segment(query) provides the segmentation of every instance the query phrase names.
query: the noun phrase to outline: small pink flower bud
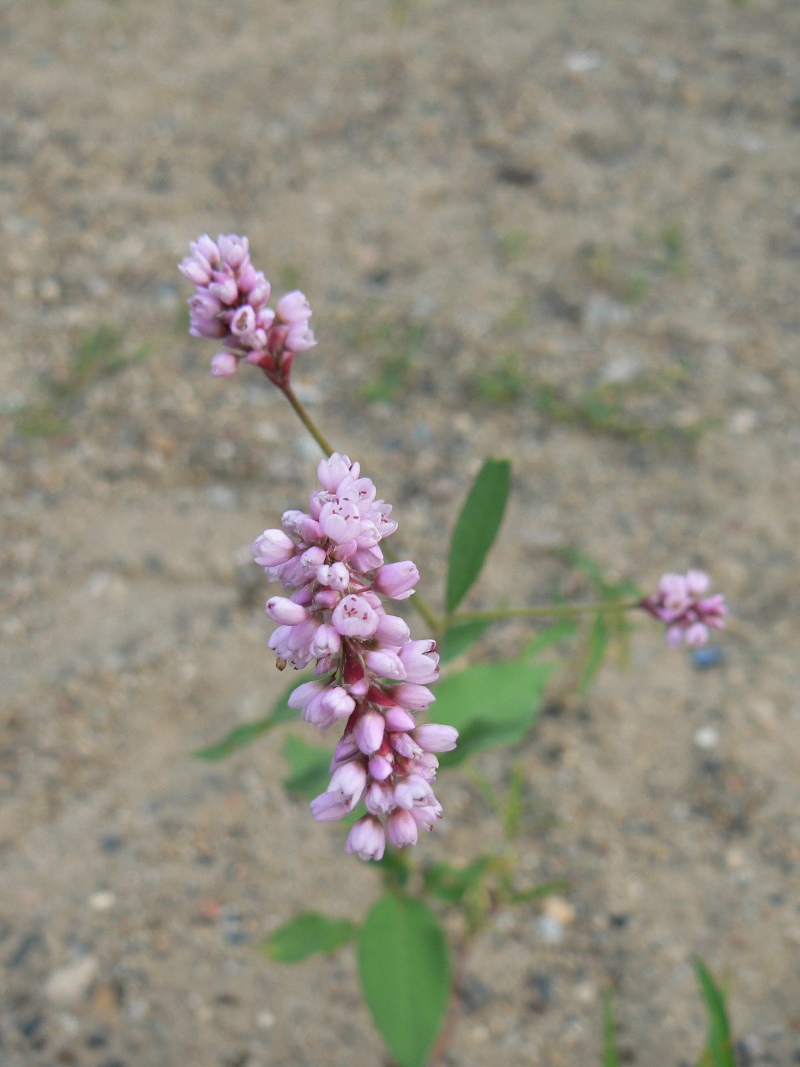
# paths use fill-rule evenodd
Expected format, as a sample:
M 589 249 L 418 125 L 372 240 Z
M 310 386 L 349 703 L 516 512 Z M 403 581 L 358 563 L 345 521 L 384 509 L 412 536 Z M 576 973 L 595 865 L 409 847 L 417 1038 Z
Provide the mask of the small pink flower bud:
M 369 773 L 374 780 L 382 782 L 392 774 L 393 769 L 393 765 L 385 756 L 373 756 L 370 760 L 368 765 Z
M 226 262 L 234 269 L 240 266 L 248 256 L 249 244 L 247 237 L 240 237 L 231 233 L 230 235 L 219 235 L 217 243 L 221 257 Z
M 353 809 L 361 799 L 366 786 L 366 768 L 360 760 L 354 760 L 338 767 L 333 773 L 328 792 L 340 795 L 342 800 L 348 805 L 348 811 Z
M 410 682 L 427 684 L 436 681 L 439 676 L 438 664 L 439 660 L 435 641 L 428 640 L 426 641 L 409 641 L 401 648 L 399 655 L 406 669 L 406 677 Z
M 387 832 L 389 839 L 394 846 L 398 848 L 416 844 L 418 837 L 418 829 L 417 824 L 410 812 L 399 807 L 389 815 L 387 821 Z
M 450 726 L 430 723 L 415 728 L 411 736 L 424 751 L 431 752 L 447 752 L 455 749 L 459 731 Z
M 365 803 L 368 811 L 374 815 L 385 815 L 392 811 L 396 806 L 391 786 L 382 781 L 373 781 L 369 786 L 365 795 Z
M 304 710 L 313 698 L 321 694 L 326 689 L 326 683 L 319 681 L 311 681 L 302 684 L 295 689 L 290 695 L 287 702 L 290 708 Z
M 405 709 L 398 706 L 387 707 L 384 713 L 384 717 L 386 725 L 386 729 L 392 732 L 406 732 L 412 730 L 416 727 L 416 723 L 412 715 Z
M 356 723 L 353 731 L 359 748 L 364 755 L 371 756 L 380 748 L 384 736 L 385 724 L 383 716 L 379 713 L 374 711 L 368 711 L 361 715 Z
M 311 316 L 312 310 L 307 299 L 301 291 L 292 291 L 283 296 L 277 305 L 277 314 L 281 321 L 288 324 L 305 323 Z
M 223 305 L 231 305 L 235 303 L 238 297 L 238 287 L 236 282 L 233 278 L 222 276 L 217 272 L 217 279 L 209 284 L 208 290 L 211 295 L 217 297 Z
M 227 377 L 235 374 L 238 366 L 238 362 L 235 356 L 228 352 L 221 352 L 214 356 L 211 361 L 211 374 L 215 377 Z
M 344 818 L 352 809 L 342 800 L 340 795 L 329 792 L 325 792 L 310 802 L 310 808 L 315 819 L 320 822 L 331 822 Z
M 404 682 L 391 688 L 391 696 L 400 706 L 412 711 L 418 711 L 427 709 L 431 703 L 435 701 L 435 697 L 431 691 L 423 685 L 408 682 Z
M 374 586 L 379 592 L 394 599 L 400 600 L 408 598 L 412 594 L 420 576 L 418 570 L 412 561 L 404 561 L 385 565 L 379 569 L 375 577 Z
M 410 633 L 408 625 L 400 617 L 389 615 L 382 615 L 379 620 L 375 636 L 382 643 L 397 647 L 402 646 L 409 641 Z M 400 658 L 405 659 L 400 651 Z
M 399 733 L 391 733 L 389 737 L 389 741 L 393 749 L 400 755 L 407 758 L 412 759 L 416 758 L 421 755 L 423 750 L 420 747 L 408 734 L 401 732 Z
M 366 665 L 373 674 L 381 678 L 400 680 L 406 678 L 406 670 L 400 657 L 389 649 L 376 649 L 366 653 L 364 659 Z
M 327 688 L 322 697 L 322 703 L 325 709 L 336 719 L 348 718 L 355 708 L 355 701 L 342 686 L 336 686 Z
M 272 529 L 264 531 L 254 542 L 252 546 L 255 560 L 258 565 L 266 567 L 275 567 L 287 562 L 296 553 L 296 545 L 282 530 Z
M 308 613 L 305 608 L 284 597 L 274 596 L 266 603 L 266 613 L 271 620 L 282 625 L 294 626 L 308 619 Z
M 384 856 L 386 837 L 384 827 L 378 819 L 370 816 L 366 816 L 354 823 L 350 830 L 345 848 L 346 852 L 351 855 L 355 854 L 364 861 L 373 860 L 379 860 Z
M 310 645 L 310 650 L 313 656 L 317 658 L 333 655 L 338 652 L 341 646 L 341 637 L 337 630 L 332 626 L 327 624 L 322 624 L 318 628 Z

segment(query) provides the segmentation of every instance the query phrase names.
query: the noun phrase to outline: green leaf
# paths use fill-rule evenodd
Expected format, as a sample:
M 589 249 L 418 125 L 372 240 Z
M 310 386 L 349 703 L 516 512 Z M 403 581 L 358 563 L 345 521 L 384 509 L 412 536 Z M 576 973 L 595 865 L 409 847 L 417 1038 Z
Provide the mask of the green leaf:
M 535 722 L 546 685 L 556 666 L 549 663 L 532 663 L 516 660 L 489 664 L 478 664 L 446 678 L 437 684 L 435 714 L 436 721 L 459 729 L 458 746 L 455 751 L 440 755 L 441 766 L 455 766 L 474 752 L 521 741 Z
M 240 748 L 247 746 L 274 727 L 297 719 L 298 713 L 288 707 L 288 697 L 301 684 L 312 679 L 309 675 L 301 675 L 294 680 L 291 685 L 286 688 L 268 716 L 248 722 L 234 728 L 218 742 L 193 753 L 194 758 L 210 761 L 217 761 L 227 757 Z
M 563 617 L 536 635 L 526 647 L 522 658 L 529 659 L 537 658 L 546 649 L 570 638 L 576 633 L 578 627 L 575 620 Z
M 399 1067 L 424 1067 L 446 1014 L 450 991 L 450 959 L 443 931 L 432 912 L 419 900 L 387 893 L 371 909 L 361 929 L 358 946 L 358 965 L 364 995 L 376 1025 Z
M 613 1001 L 611 991 L 606 991 L 603 1002 L 603 1067 L 619 1067 L 619 1059 L 615 1042 L 616 1027 L 613 1010 Z
M 468 865 L 458 868 L 444 862 L 435 863 L 426 868 L 424 875 L 425 891 L 439 899 L 452 904 L 460 904 L 468 891 L 476 885 L 495 861 L 495 856 L 482 856 Z
M 326 791 L 330 780 L 330 770 L 331 754 L 328 750 L 309 743 L 289 733 L 285 739 L 283 751 L 291 772 L 289 777 L 283 781 L 284 788 L 291 793 L 299 794 L 309 800 Z
M 442 663 L 450 662 L 459 656 L 480 639 L 491 623 L 484 620 L 474 620 L 462 623 L 456 623 L 447 628 L 441 639 L 437 641 L 437 649 Z
M 459 516 L 451 541 L 446 594 L 446 610 L 450 615 L 459 604 L 478 576 L 501 525 L 510 487 L 510 461 L 488 458 L 476 478 Z
M 299 916 L 275 930 L 259 947 L 270 958 L 279 962 L 296 962 L 317 953 L 329 953 L 350 941 L 354 940 L 357 934 L 357 927 L 349 921 L 332 919 L 315 912 L 309 912 Z
M 587 649 L 579 686 L 581 694 L 585 695 L 588 691 L 603 662 L 609 643 L 609 629 L 603 613 L 598 612 L 593 621 L 588 638 Z
M 736 1067 L 732 1046 L 732 1037 L 728 1019 L 724 992 L 717 986 L 710 972 L 700 958 L 695 958 L 694 963 L 695 970 L 707 1011 L 709 1028 L 707 1044 L 698 1067 Z

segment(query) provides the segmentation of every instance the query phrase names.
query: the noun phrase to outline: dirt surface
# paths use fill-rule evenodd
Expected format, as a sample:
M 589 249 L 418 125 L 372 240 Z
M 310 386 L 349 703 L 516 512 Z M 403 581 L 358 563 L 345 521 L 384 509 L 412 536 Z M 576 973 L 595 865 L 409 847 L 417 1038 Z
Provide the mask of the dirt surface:
M 663 571 L 702 565 L 729 596 L 734 616 L 719 664 L 700 671 L 644 621 L 635 634 L 629 671 L 606 666 L 588 698 L 544 719 L 523 749 L 478 760 L 481 772 L 500 784 L 514 761 L 527 768 L 532 804 L 520 847 L 525 879 L 568 879 L 567 904 L 545 918 L 536 906 L 500 914 L 468 963 L 468 995 L 447 1062 L 460 1067 L 586 1067 L 600 1063 L 601 990 L 614 985 L 624 1062 L 654 1067 L 695 1063 L 705 1026 L 690 962 L 696 952 L 729 984 L 741 1065 L 800 1063 L 800 729 L 798 599 L 800 336 L 800 8 L 795 0 L 669 0 L 326 2 L 63 0 L 39 3 L 0 3 L 0 211 L 4 305 L 0 393 L 3 411 L 0 822 L 0 1062 L 6 1067 L 325 1067 L 383 1063 L 382 1048 L 360 1001 L 351 951 L 284 969 L 257 954 L 258 940 L 298 911 L 316 907 L 357 919 L 380 889 L 376 874 L 342 853 L 342 837 L 284 794 L 279 734 L 213 767 L 187 754 L 267 709 L 284 684 L 267 649 L 266 584 L 247 556 L 253 536 L 308 499 L 316 453 L 285 404 L 251 371 L 228 383 L 207 376 L 213 346 L 188 339 L 176 262 L 201 231 L 249 233 L 254 259 L 280 292 L 300 284 L 312 302 L 319 348 L 297 360 L 297 388 L 336 445 L 360 460 L 400 519 L 397 545 L 418 560 L 429 596 L 440 595 L 445 530 L 486 454 L 513 457 L 516 491 L 499 547 L 470 604 L 529 603 L 549 595 L 559 547 L 577 543 L 612 577 L 652 587 Z M 426 855 L 465 861 L 490 843 L 498 825 L 464 775 L 439 779 L 447 819 L 423 847 Z M 494 651 L 515 651 L 528 632 L 520 626 L 495 632 Z

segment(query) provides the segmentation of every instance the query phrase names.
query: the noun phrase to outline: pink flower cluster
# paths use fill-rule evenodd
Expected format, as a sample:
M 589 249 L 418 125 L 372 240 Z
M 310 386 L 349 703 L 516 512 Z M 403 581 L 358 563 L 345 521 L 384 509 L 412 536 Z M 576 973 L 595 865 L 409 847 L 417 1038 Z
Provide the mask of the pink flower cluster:
M 710 629 L 722 629 L 727 611 L 724 595 L 705 596 L 710 583 L 708 575 L 700 571 L 689 571 L 685 576 L 677 574 L 665 574 L 661 579 L 657 593 L 640 601 L 640 606 L 666 625 L 666 641 L 671 648 L 677 648 L 684 640 L 690 647 L 700 647 L 708 641 Z
M 312 311 L 303 293 L 296 291 L 288 293 L 278 302 L 276 310 L 267 307 L 271 290 L 270 284 L 262 273 L 255 270 L 250 262 L 248 238 L 235 235 L 220 235 L 216 242 L 205 234 L 189 245 L 191 253 L 179 266 L 180 271 L 196 286 L 196 292 L 187 302 L 190 309 L 190 333 L 195 336 L 223 340 L 226 350 L 215 355 L 211 361 L 212 375 L 224 377 L 234 374 L 241 359 L 260 367 L 271 381 L 280 387 L 288 382 L 294 355 L 309 349 L 317 343 L 308 324 Z
M 327 790 L 310 803 L 313 816 L 322 823 L 342 819 L 364 800 L 368 812 L 351 827 L 345 850 L 365 860 L 382 858 L 387 838 L 397 848 L 416 843 L 420 828 L 430 830 L 443 813 L 431 787 L 439 763 L 435 753 L 454 750 L 458 733 L 453 727 L 433 724 L 417 726 L 414 716 L 436 699 L 427 686 L 438 678 L 438 654 L 433 640 L 412 640 L 406 622 L 386 612 L 379 594 L 399 601 L 411 596 L 420 574 L 411 560 L 386 564 L 378 543 L 397 529 L 390 506 L 376 498 L 376 487 L 347 456 L 335 454 L 319 463 L 318 474 L 322 489 L 312 493 L 309 512 L 289 511 L 282 516 L 282 529 L 267 530 L 253 543 L 254 558 L 271 580 L 279 580 L 291 596 L 273 596 L 266 604 L 267 616 L 279 625 L 269 642 L 281 665 L 288 663 L 299 670 L 315 659 L 317 680 L 302 684 L 290 695 L 289 706 L 301 710 L 303 719 L 324 731 L 339 720 L 346 724 L 331 764 L 332 777 Z

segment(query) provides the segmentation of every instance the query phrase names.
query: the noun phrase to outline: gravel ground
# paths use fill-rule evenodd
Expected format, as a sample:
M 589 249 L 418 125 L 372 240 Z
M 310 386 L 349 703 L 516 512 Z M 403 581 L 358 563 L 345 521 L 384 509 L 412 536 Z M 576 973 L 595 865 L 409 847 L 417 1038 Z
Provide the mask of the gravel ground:
M 501 783 L 513 761 L 526 767 L 533 803 L 520 845 L 524 877 L 568 880 L 561 906 L 500 912 L 469 960 L 466 1001 L 447 1062 L 458 1067 L 586 1067 L 600 1063 L 601 991 L 614 985 L 623 1061 L 649 1067 L 695 1063 L 706 1026 L 690 963 L 696 952 L 728 983 L 742 1066 L 800 1063 L 800 718 L 798 636 L 800 225 L 800 10 L 796 0 L 539 0 L 274 1 L 226 6 L 187 0 L 0 2 L 0 213 L 5 321 L 0 379 L 3 430 L 0 670 L 5 681 L 0 744 L 0 1062 L 6 1067 L 334 1067 L 385 1062 L 359 997 L 352 952 L 281 969 L 254 950 L 268 931 L 307 907 L 358 918 L 380 889 L 376 874 L 341 853 L 341 838 L 282 792 L 285 769 L 277 733 L 217 766 L 191 761 L 189 752 L 266 709 L 285 683 L 267 651 L 266 584 L 247 561 L 249 541 L 312 491 L 316 456 L 285 405 L 253 373 L 225 383 L 206 374 L 213 348 L 187 338 L 177 262 L 198 232 L 249 233 L 254 258 L 280 291 L 300 285 L 311 299 L 319 348 L 297 360 L 297 389 L 336 444 L 360 459 L 401 521 L 397 542 L 420 563 L 426 591 L 436 599 L 446 548 L 441 536 L 486 454 L 513 458 L 515 497 L 495 555 L 470 600 L 476 607 L 547 597 L 563 546 L 579 544 L 611 578 L 652 586 L 664 570 L 706 567 L 734 609 L 721 663 L 699 671 L 644 622 L 634 635 L 629 669 L 607 665 L 588 698 L 552 709 L 523 748 L 477 761 L 483 774 Z M 498 825 L 465 776 L 440 779 L 447 820 L 423 847 L 426 855 L 464 861 L 491 842 Z M 525 630 L 497 630 L 494 650 L 516 650 Z

